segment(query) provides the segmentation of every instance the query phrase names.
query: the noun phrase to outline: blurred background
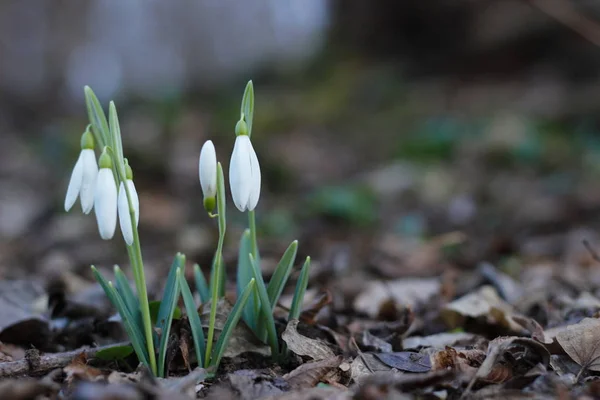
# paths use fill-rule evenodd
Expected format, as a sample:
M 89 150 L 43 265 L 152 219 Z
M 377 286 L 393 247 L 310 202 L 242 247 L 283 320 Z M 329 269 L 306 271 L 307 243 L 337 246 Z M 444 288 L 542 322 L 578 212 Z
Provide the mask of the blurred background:
M 68 215 L 62 207 L 69 177 L 79 150 L 79 137 L 87 125 L 82 86 L 91 85 L 105 107 L 111 99 L 117 103 L 126 154 L 132 166 L 141 200 L 141 239 L 150 276 L 163 277 L 176 250 L 207 268 L 216 244 L 216 223 L 203 212 L 197 161 L 202 142 L 212 138 L 227 171 L 243 87 L 250 78 L 254 81 L 256 99 L 253 141 L 261 163 L 264 184 L 258 211 L 261 244 L 274 263 L 290 240 L 300 238 L 300 256 L 311 255 L 316 259 L 315 275 L 332 278 L 353 270 L 382 277 L 439 274 L 452 268 L 471 268 L 483 260 L 493 261 L 508 272 L 533 260 L 586 257 L 580 238 L 596 238 L 600 200 L 600 140 L 598 120 L 600 104 L 600 3 L 586 0 L 381 0 L 368 2 L 359 0 L 209 0 L 195 1 L 105 0 L 69 1 L 16 0 L 0 2 L 0 277 L 47 277 L 57 275 L 90 281 L 89 263 L 108 269 L 114 263 L 127 263 L 120 232 L 108 243 L 99 239 L 93 215 L 82 215 L 77 204 Z M 230 204 L 227 255 L 230 269 L 235 266 L 236 247 L 245 217 Z

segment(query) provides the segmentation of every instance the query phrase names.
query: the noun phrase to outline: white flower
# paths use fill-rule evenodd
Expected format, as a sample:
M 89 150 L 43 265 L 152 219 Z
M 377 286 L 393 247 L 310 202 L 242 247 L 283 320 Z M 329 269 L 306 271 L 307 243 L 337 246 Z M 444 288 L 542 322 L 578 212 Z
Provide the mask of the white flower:
M 229 174 L 230 187 L 234 203 L 240 211 L 253 211 L 259 201 L 261 182 L 261 175 L 259 163 L 249 137 L 243 134 L 236 137 L 236 139 L 230 163 Z
M 217 162 L 215 148 L 212 141 L 208 140 L 203 145 L 200 153 L 199 164 L 199 175 L 201 187 L 204 195 L 205 206 L 209 205 L 209 213 L 214 207 L 214 199 L 217 193 Z
M 98 171 L 98 166 L 96 160 L 95 154 L 93 149 L 86 148 L 82 150 L 72 172 L 65 199 L 64 207 L 67 212 L 71 209 L 77 198 L 80 197 L 82 210 L 85 214 L 89 214 L 94 205 L 94 193 Z
M 99 232 L 102 239 L 107 240 L 111 239 L 114 235 L 117 217 L 117 191 L 114 178 L 113 173 L 111 168 L 101 168 L 98 174 L 96 185 L 94 200 L 94 206 Z
M 127 198 L 127 193 L 123 182 L 121 182 L 118 195 L 118 212 L 120 227 L 125 241 L 129 246 L 133 244 L 133 232 L 129 210 L 129 204 Z M 134 214 L 137 228 L 139 221 L 139 199 L 133 181 L 129 179 L 126 182 L 131 198 L 131 202 L 134 209 Z

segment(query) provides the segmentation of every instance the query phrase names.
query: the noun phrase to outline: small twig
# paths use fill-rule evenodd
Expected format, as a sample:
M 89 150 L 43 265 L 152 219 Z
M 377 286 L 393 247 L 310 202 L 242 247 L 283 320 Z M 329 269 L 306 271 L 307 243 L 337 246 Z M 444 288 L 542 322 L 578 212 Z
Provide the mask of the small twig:
M 586 248 L 592 257 L 595 261 L 600 262 L 600 255 L 593 249 L 591 245 L 587 239 L 583 239 L 583 244 Z
M 358 353 L 366 368 L 367 368 L 373 375 L 374 371 L 369 364 L 369 363 L 364 355 L 364 354 L 360 349 L 353 336 L 352 338 L 351 336 L 350 341 L 356 348 L 357 352 Z
M 88 358 L 93 358 L 97 352 L 111 347 L 127 345 L 127 342 L 123 342 L 99 347 L 82 349 L 61 353 L 49 353 L 42 355 L 38 353 L 29 355 L 25 358 L 20 360 L 0 363 L 0 377 L 6 377 L 24 375 L 39 375 L 57 368 L 61 368 L 67 366 L 74 358 L 82 353 Z

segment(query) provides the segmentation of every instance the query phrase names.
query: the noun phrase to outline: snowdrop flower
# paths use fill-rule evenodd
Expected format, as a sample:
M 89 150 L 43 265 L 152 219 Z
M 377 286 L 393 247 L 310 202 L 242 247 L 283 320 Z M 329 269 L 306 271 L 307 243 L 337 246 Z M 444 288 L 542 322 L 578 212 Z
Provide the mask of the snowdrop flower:
M 247 127 L 245 122 L 242 118 L 236 126 L 236 132 L 237 136 L 231 158 L 229 170 L 229 175 L 230 187 L 234 203 L 240 211 L 253 211 L 259 201 L 261 182 L 261 175 L 260 168 L 257 157 L 247 132 Z
M 125 164 L 126 172 L 126 183 L 121 182 L 120 185 L 118 195 L 118 212 L 120 227 L 125 241 L 128 246 L 132 245 L 134 240 L 133 231 L 130 214 L 129 203 L 127 197 L 127 191 L 124 189 L 126 184 L 130 196 L 135 218 L 136 226 L 137 228 L 139 221 L 139 199 L 132 179 L 133 175 L 131 168 L 128 163 Z
M 112 160 L 105 150 L 100 157 L 99 164 L 100 168 L 96 182 L 94 201 L 94 208 L 99 231 L 101 238 L 105 240 L 111 239 L 114 235 L 117 217 L 117 191 L 114 177 L 112 169 Z
M 212 213 L 216 205 L 217 183 L 217 162 L 215 148 L 212 141 L 208 140 L 203 145 L 200 153 L 199 164 L 199 178 L 204 197 L 204 207 L 208 213 Z
M 94 138 L 90 131 L 86 131 L 81 138 L 81 152 L 72 172 L 65 199 L 64 207 L 67 212 L 71 209 L 78 197 L 80 198 L 81 205 L 83 213 L 88 214 L 92 210 L 94 203 L 94 191 L 98 172 L 98 168 L 94 151 Z

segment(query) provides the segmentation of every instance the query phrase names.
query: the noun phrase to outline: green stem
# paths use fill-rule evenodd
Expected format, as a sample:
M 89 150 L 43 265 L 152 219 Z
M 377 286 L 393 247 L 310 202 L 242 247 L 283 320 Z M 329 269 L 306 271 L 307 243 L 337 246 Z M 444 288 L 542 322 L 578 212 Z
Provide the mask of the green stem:
M 214 262 L 215 263 L 214 274 L 211 278 L 210 287 L 211 285 L 211 307 L 209 321 L 209 326 L 207 340 L 206 351 L 204 360 L 206 365 L 209 365 L 214 336 L 215 325 L 217 306 L 222 284 L 223 267 L 222 262 L 222 252 L 224 240 L 224 234 L 225 232 L 220 229 L 219 237 L 216 255 Z
M 134 273 L 134 277 L 137 291 L 142 318 L 151 371 L 156 377 L 157 373 L 156 355 L 154 349 L 153 330 L 150 313 L 148 296 L 147 292 L 144 269 L 139 237 L 135 215 L 135 211 L 132 204 L 128 185 L 124 185 L 128 201 L 130 221 L 132 225 L 133 237 L 133 242 L 132 246 L 128 246 L 128 252 Z
M 253 210 L 248 212 L 249 223 L 249 227 L 251 236 L 251 249 L 252 253 L 251 253 L 255 260 L 258 262 L 258 247 L 257 243 L 256 224 L 255 211 Z

